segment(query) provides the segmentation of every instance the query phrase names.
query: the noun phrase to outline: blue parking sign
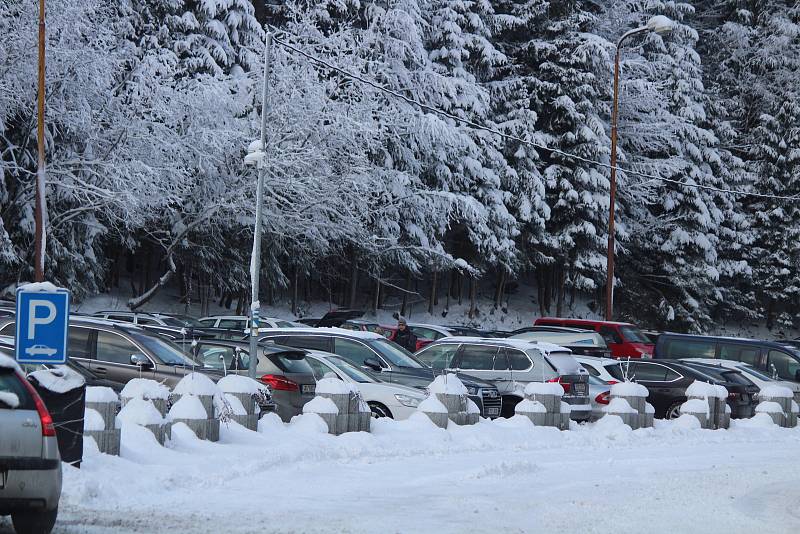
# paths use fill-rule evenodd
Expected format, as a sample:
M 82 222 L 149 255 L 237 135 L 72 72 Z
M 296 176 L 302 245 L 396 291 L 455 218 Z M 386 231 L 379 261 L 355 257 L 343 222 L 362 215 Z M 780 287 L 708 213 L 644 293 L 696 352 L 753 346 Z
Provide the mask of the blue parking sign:
M 67 349 L 70 295 L 68 290 L 56 288 L 50 284 L 31 284 L 18 288 L 16 295 L 16 335 L 15 344 L 17 361 L 22 364 L 64 364 L 67 359 Z

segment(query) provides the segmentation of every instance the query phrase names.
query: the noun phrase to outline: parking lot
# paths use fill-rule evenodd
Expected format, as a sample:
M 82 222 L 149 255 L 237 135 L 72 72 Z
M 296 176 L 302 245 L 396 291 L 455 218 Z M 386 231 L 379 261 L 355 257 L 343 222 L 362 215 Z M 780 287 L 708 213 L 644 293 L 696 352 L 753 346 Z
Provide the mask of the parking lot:
M 125 429 L 121 458 L 87 452 L 82 469 L 67 468 L 57 532 L 252 532 L 553 532 L 568 529 L 578 532 L 740 532 L 758 530 L 776 533 L 800 531 L 800 467 L 796 462 L 800 430 L 762 426 L 753 421 L 735 421 L 731 429 L 714 431 L 687 428 L 683 421 L 658 421 L 656 428 L 633 431 L 608 419 L 562 433 L 552 428 L 533 428 L 523 419 L 484 421 L 473 427 L 436 428 L 419 416 L 406 421 L 373 421 L 373 434 L 353 433 L 336 437 L 324 433 L 311 419 L 289 426 L 271 419 L 256 433 L 237 427 L 222 427 L 220 443 L 203 442 L 187 434 L 175 433 L 169 448 L 159 447 L 143 428 Z M 1 520 L 0 532 L 9 531 L 8 520 Z

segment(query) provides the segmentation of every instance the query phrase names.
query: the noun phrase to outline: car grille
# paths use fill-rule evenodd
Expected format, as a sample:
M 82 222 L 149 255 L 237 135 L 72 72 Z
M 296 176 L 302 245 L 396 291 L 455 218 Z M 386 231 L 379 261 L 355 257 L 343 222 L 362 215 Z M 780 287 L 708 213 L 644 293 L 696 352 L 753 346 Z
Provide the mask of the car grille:
M 497 409 L 496 415 L 499 415 L 502 403 L 502 399 L 497 389 L 481 389 L 481 396 L 483 407 L 482 415 L 486 418 L 489 408 L 493 408 Z

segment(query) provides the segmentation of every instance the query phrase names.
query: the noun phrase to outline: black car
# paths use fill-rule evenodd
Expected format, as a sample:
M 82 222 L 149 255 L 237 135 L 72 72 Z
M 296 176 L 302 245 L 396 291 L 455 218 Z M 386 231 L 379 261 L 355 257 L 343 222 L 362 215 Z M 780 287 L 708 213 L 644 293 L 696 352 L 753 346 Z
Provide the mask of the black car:
M 363 316 L 366 312 L 359 310 L 351 310 L 343 309 L 341 310 L 334 310 L 327 313 L 322 318 L 311 318 L 309 317 L 297 319 L 297 322 L 308 325 L 309 326 L 321 328 L 326 327 L 339 327 L 347 321 L 357 319 Z
M 607 364 L 605 367 L 612 376 L 621 381 L 627 378 L 645 386 L 649 391 L 648 401 L 655 409 L 655 417 L 665 419 L 674 419 L 680 415 L 680 407 L 687 399 L 686 390 L 695 380 L 723 386 L 729 391 L 727 402 L 731 409 L 731 418 L 750 418 L 754 413 L 756 402 L 755 395 L 760 389 L 739 371 L 696 363 L 672 360 L 647 361 L 631 360 Z
M 381 381 L 425 389 L 441 371 L 427 366 L 401 347 L 378 334 L 368 332 L 321 328 L 293 328 L 291 329 L 273 329 L 261 336 L 260 341 L 270 341 L 282 345 L 337 354 L 357 366 L 376 373 Z M 470 399 L 479 407 L 484 417 L 499 417 L 502 401 L 498 390 L 493 384 L 469 375 L 459 374 L 460 379 L 468 390 Z

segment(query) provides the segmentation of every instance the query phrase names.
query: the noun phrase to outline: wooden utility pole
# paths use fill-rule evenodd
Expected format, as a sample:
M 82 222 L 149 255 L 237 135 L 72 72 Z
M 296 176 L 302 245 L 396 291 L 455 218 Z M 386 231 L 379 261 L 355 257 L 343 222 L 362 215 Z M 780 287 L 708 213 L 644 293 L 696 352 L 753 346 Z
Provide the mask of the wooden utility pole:
M 38 162 L 35 193 L 35 282 L 44 282 L 45 230 L 44 226 L 46 217 L 45 188 L 45 39 L 46 35 L 45 16 L 45 0 L 40 0 L 39 10 L 38 61 L 38 101 L 37 124 Z

